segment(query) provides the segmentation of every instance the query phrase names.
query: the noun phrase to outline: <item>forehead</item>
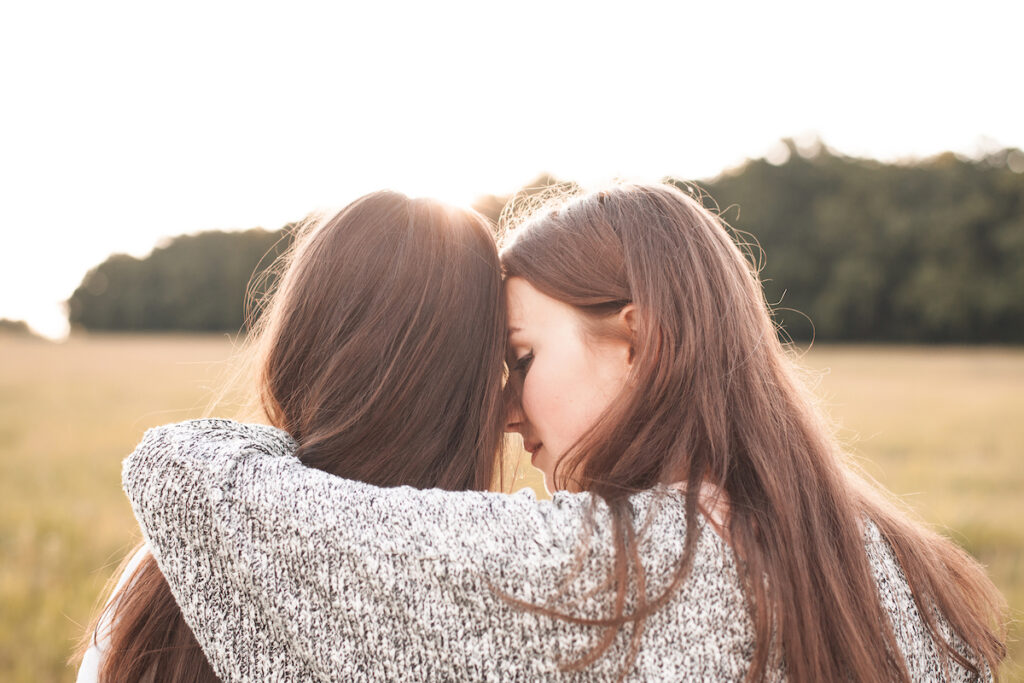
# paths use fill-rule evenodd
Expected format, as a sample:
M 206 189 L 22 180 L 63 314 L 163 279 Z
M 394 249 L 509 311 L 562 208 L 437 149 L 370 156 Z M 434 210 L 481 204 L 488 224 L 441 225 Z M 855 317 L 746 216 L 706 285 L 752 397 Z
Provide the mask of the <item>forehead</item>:
M 521 332 L 554 326 L 561 327 L 567 324 L 575 325 L 577 317 L 573 308 L 569 305 L 543 294 L 523 278 L 513 277 L 508 280 L 505 287 L 507 303 L 509 334 L 516 334 Z
M 546 297 L 524 279 L 519 277 L 511 277 L 506 283 L 505 289 L 509 322 L 509 328 L 523 328 L 531 318 L 535 318 L 544 311 Z
M 505 284 L 505 292 L 508 321 L 510 328 L 520 327 L 524 316 L 526 312 L 524 309 L 528 309 L 528 301 L 532 288 L 526 281 L 518 277 L 508 278 Z

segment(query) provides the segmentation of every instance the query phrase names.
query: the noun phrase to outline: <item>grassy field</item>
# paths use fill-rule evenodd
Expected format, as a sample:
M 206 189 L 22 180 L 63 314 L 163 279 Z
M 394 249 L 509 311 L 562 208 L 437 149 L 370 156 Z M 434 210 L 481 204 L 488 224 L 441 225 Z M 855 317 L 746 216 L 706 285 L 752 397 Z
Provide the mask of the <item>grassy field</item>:
M 120 462 L 149 426 L 201 416 L 225 377 L 225 362 L 234 347 L 225 336 L 84 336 L 59 345 L 25 339 L 0 338 L 0 681 L 72 681 L 76 671 L 65 664 L 111 572 L 139 536 L 131 511 L 120 489 Z M 816 347 L 804 359 L 817 376 L 817 391 L 842 428 L 841 437 L 867 470 L 909 503 L 921 516 L 956 539 L 988 566 L 1019 620 L 1024 612 L 1024 375 L 1024 349 L 994 349 L 857 347 Z M 1020 624 L 1011 629 L 1011 660 L 1003 671 L 1009 680 L 1024 680 L 1024 651 Z M 537 485 L 536 475 L 522 470 L 516 486 Z

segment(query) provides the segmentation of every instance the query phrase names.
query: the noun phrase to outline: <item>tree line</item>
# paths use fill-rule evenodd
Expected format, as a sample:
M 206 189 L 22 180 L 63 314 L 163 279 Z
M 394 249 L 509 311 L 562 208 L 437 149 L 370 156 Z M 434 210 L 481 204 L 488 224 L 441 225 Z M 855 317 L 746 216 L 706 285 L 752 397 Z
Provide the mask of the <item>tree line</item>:
M 154 249 L 150 255 L 142 259 L 116 253 L 88 272 L 67 303 L 71 329 L 118 331 L 222 331 L 237 332 L 245 328 L 245 301 L 248 284 L 255 274 L 267 268 L 289 245 L 292 232 L 289 226 L 277 231 L 255 229 L 239 232 L 211 231 L 177 237 Z
M 1002 343 L 1024 343 L 1024 152 L 1009 148 L 971 159 L 949 153 L 911 163 L 887 163 L 838 155 L 820 144 L 809 150 L 785 140 L 789 158 L 780 164 L 756 159 L 706 182 L 669 179 L 721 215 L 759 270 L 768 302 L 772 305 L 782 334 L 795 340 Z M 115 254 L 89 272 L 67 303 L 71 325 L 94 330 L 243 330 L 246 285 L 288 246 L 292 225 L 277 231 L 209 232 L 175 238 L 142 259 Z M 496 222 L 510 197 L 486 196 L 475 207 Z M 544 176 L 522 190 L 526 194 L 559 182 Z

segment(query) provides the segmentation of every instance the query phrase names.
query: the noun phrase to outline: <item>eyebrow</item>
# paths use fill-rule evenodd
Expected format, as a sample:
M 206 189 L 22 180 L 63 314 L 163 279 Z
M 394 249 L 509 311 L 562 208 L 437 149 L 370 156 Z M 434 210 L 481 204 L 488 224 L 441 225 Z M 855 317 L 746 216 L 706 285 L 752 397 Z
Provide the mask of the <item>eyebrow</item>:
M 522 331 L 522 329 L 517 327 L 511 327 L 509 328 L 508 329 L 508 334 L 511 335 Z

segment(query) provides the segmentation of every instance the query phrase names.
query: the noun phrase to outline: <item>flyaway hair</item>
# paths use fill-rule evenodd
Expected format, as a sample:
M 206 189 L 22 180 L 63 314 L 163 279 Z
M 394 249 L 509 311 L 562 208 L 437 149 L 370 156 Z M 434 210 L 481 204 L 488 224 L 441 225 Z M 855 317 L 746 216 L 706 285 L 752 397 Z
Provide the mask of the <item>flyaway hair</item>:
M 500 266 L 490 224 L 482 215 L 427 199 L 410 199 L 396 192 L 381 191 L 360 198 L 329 219 L 303 224 L 290 251 L 274 267 L 284 274 L 252 332 L 259 397 L 268 422 L 290 433 L 298 444 L 297 456 L 310 467 L 379 486 L 408 486 L 454 490 L 485 490 L 490 486 L 502 442 L 502 393 L 505 322 Z M 101 665 L 100 681 L 217 681 L 153 557 L 148 555 L 121 592 L 110 600 L 110 648 Z M 88 631 L 90 641 L 100 617 Z
M 698 491 L 704 482 L 724 491 L 730 510 L 725 531 L 739 559 L 757 644 L 746 680 L 761 680 L 770 662 L 780 656 L 792 681 L 859 680 L 876 682 L 909 679 L 864 552 L 864 520 L 872 520 L 893 548 L 932 636 L 952 660 L 975 672 L 996 671 L 1005 654 L 1002 598 L 977 562 L 951 542 L 914 521 L 853 470 L 782 345 L 756 271 L 720 220 L 700 203 L 673 186 L 621 184 L 604 191 L 565 198 L 511 222 L 501 254 L 506 277 L 522 277 L 545 295 L 577 307 L 591 335 L 604 335 L 614 314 L 631 302 L 636 308 L 633 369 L 624 391 L 556 467 L 558 487 L 589 491 L 607 501 L 615 519 L 615 613 L 592 624 L 608 629 L 605 640 L 570 665 L 581 669 L 605 651 L 619 629 L 632 624 L 633 657 L 647 616 L 664 605 L 688 574 L 697 540 Z M 687 481 L 685 549 L 672 586 L 660 595 L 645 595 L 645 573 L 637 549 L 644 533 L 630 522 L 627 497 L 636 491 Z M 572 613 L 529 604 L 530 609 L 570 620 Z M 943 616 L 954 633 L 948 639 L 936 624 Z M 625 597 L 633 585 L 632 603 Z

